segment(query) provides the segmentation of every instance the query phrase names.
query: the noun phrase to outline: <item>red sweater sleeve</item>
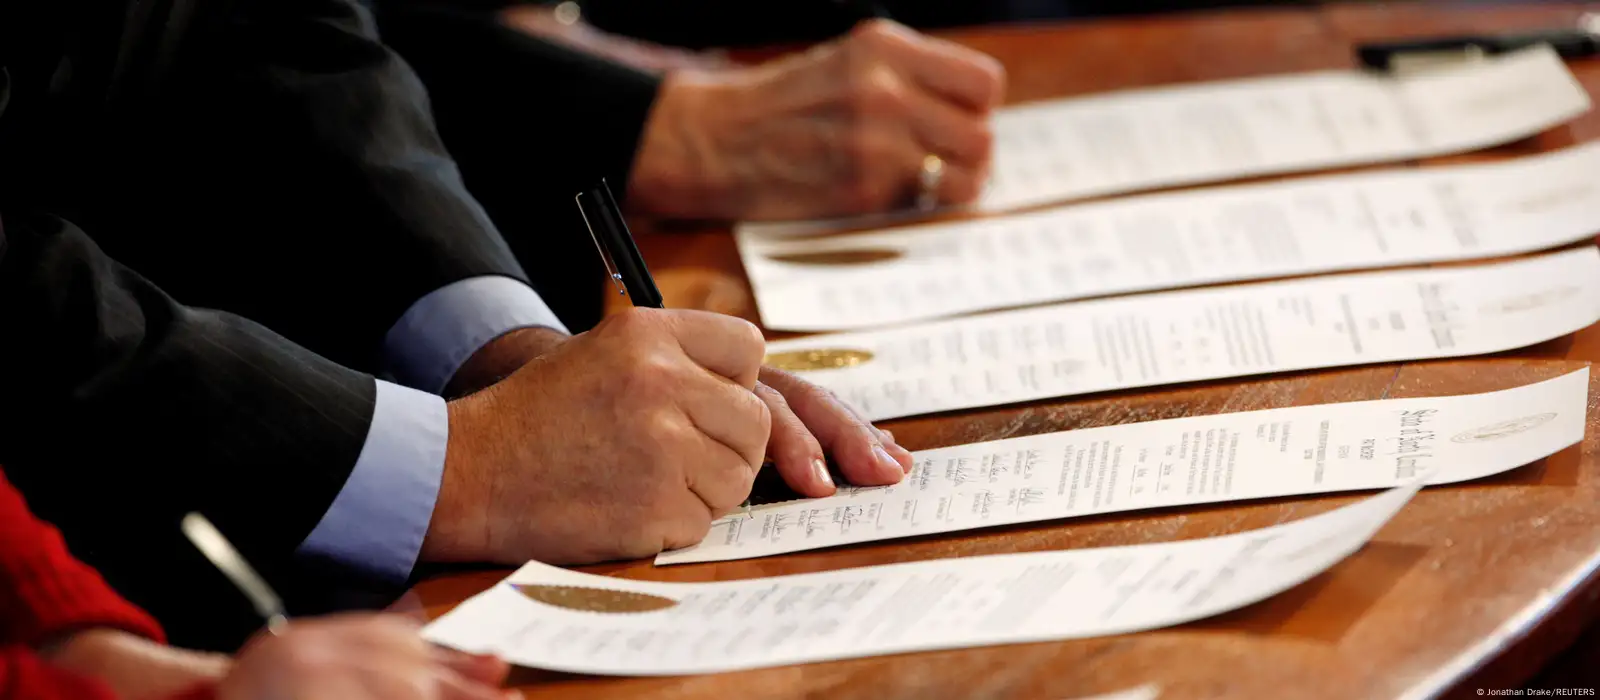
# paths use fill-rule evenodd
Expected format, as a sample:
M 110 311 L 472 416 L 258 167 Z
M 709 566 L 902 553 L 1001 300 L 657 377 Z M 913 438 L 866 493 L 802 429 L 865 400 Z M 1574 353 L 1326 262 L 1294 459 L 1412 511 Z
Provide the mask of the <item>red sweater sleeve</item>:
M 19 493 L 0 474 L 0 643 L 34 646 L 79 629 L 105 627 L 120 629 L 163 642 L 162 631 L 151 617 L 116 594 L 96 571 L 71 556 L 57 529 L 34 518 Z
M 48 665 L 32 651 L 36 646 L 65 634 L 92 627 L 115 628 L 164 642 L 160 628 L 148 615 L 116 594 L 94 570 L 71 556 L 57 530 L 33 517 L 19 493 L 0 475 L 0 699 L 111 698 L 113 693 L 104 684 Z

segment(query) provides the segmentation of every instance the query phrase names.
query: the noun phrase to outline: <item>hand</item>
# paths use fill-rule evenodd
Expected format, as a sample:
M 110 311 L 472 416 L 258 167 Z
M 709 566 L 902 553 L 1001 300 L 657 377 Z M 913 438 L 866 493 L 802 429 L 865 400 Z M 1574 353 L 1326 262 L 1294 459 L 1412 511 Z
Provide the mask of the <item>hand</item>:
M 518 6 L 502 11 L 501 18 L 504 23 L 527 34 L 567 45 L 647 72 L 660 73 L 682 69 L 719 69 L 731 65 L 724 55 L 714 52 L 696 52 L 637 40 L 601 31 L 581 21 L 561 22 L 551 8 L 536 6 Z
M 668 76 L 647 124 L 629 184 L 629 205 L 652 215 L 692 218 L 787 219 L 860 214 L 906 206 L 917 197 L 920 166 L 927 154 L 939 155 L 946 163 L 938 194 L 941 203 L 969 203 L 979 195 L 990 168 L 992 137 L 987 121 L 1004 94 L 1004 69 L 990 57 L 880 20 L 862 24 L 845 39 L 760 66 L 714 72 L 679 71 Z
M 41 656 L 56 666 L 100 679 L 112 688 L 118 697 L 131 698 L 167 697 L 188 689 L 196 684 L 212 682 L 223 677 L 230 667 L 230 661 L 226 656 L 175 648 L 117 629 L 93 628 L 75 632 L 40 649 Z
M 896 444 L 891 433 L 873 427 L 832 394 L 789 373 L 764 367 L 754 393 L 766 403 L 773 419 L 767 454 L 790 486 L 803 495 L 820 498 L 836 491 L 824 457 L 831 454 L 850 483 L 858 486 L 895 484 L 911 466 L 911 454 Z M 458 372 L 447 389 L 447 396 L 458 396 L 483 389 L 572 338 L 550 328 L 530 328 L 509 332 L 480 349 Z
M 508 666 L 495 658 L 469 655 L 427 644 L 419 635 L 417 625 L 405 617 L 390 615 L 350 615 L 293 621 L 280 636 L 264 634 L 253 639 L 242 650 L 232 671 L 217 685 L 217 700 L 496 700 L 518 696 L 498 689 L 508 673 Z
M 446 387 L 444 395 L 451 398 L 475 392 L 495 383 L 512 373 L 527 363 L 549 351 L 570 338 L 566 333 L 546 327 L 513 330 L 487 343 L 470 357 L 458 370 Z
M 765 348 L 759 329 L 738 318 L 698 311 L 635 309 L 605 319 L 596 328 L 567 340 L 490 388 L 451 402 L 444 478 L 421 555 L 431 561 L 492 561 L 517 564 L 530 559 L 559 564 L 636 558 L 701 541 L 713 518 L 736 508 L 747 496 L 766 449 L 772 419 L 766 404 L 753 393 Z
M 912 455 L 896 443 L 891 432 L 875 428 L 830 392 L 787 372 L 771 368 L 762 368 L 756 392 L 767 404 L 772 415 L 772 429 L 768 451 L 785 482 L 798 493 L 810 497 L 822 497 L 834 493 L 835 485 L 828 473 L 823 451 L 833 456 L 841 472 L 851 484 L 861 486 L 897 484 L 913 466 Z

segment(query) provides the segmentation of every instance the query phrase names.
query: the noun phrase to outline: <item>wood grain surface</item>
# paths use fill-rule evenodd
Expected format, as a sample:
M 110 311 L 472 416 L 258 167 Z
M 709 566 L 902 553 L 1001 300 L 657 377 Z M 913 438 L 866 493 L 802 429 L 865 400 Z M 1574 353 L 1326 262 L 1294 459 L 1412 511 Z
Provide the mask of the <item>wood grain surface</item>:
M 1589 437 L 1583 445 L 1495 479 L 1424 491 L 1364 549 L 1326 574 L 1271 600 L 1215 619 L 1161 631 L 1097 639 L 903 655 L 699 677 L 631 679 L 586 677 L 519 669 L 513 680 L 528 698 L 1071 698 L 1155 684 L 1164 698 L 1217 697 L 1384 698 L 1477 695 L 1477 689 L 1522 687 L 1594 619 L 1600 594 L 1600 464 L 1596 464 L 1597 408 L 1591 400 Z M 946 35 L 998 57 L 1008 68 L 1011 101 L 1352 65 L 1353 43 L 1381 38 L 1570 24 L 1586 7 L 1581 4 L 1522 4 L 1494 7 L 1418 3 L 1240 11 L 1056 25 L 974 29 Z M 1321 403 L 1498 390 L 1553 377 L 1600 357 L 1600 328 L 1502 356 L 1291 374 L 1116 393 L 887 422 L 905 446 L 917 449 L 1127 422 Z M 741 561 L 659 568 L 646 561 L 586 567 L 585 571 L 638 579 L 685 581 L 725 580 L 937 558 L 1172 541 L 1241 532 L 1319 513 L 1359 499 L 1358 494 L 1171 509 L 1013 527 Z M 704 308 L 755 319 L 752 299 L 726 227 L 691 230 L 639 222 L 634 228 L 669 306 Z M 435 616 L 507 574 L 496 569 L 426 580 L 397 605 Z M 1502 158 L 1600 138 L 1600 114 L 1591 113 L 1573 123 L 1511 146 L 1449 160 Z M 1600 60 L 1571 63 L 1580 80 L 1600 101 Z

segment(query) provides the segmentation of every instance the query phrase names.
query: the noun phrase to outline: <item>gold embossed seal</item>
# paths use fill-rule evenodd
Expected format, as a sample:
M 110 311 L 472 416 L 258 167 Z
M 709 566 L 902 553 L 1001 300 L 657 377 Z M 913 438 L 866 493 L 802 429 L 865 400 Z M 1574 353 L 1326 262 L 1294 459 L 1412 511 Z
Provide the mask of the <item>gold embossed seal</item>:
M 802 265 L 832 266 L 864 265 L 898 259 L 904 255 L 903 251 L 886 248 L 858 248 L 847 249 L 770 254 L 769 259 L 779 262 Z
M 1583 289 L 1574 285 L 1565 285 L 1540 292 L 1508 298 L 1485 306 L 1481 312 L 1488 314 L 1513 314 L 1531 311 L 1561 303 L 1580 294 Z
M 1513 420 L 1506 421 L 1464 432 L 1452 437 L 1452 441 L 1458 443 L 1468 443 L 1494 441 L 1532 430 L 1553 420 L 1557 417 L 1557 413 L 1552 412 L 1533 415 Z
M 793 371 L 808 371 L 852 367 L 868 362 L 874 357 L 870 351 L 851 349 L 812 349 L 806 350 L 772 353 L 765 356 L 764 364 L 779 369 Z
M 603 613 L 640 613 L 661 610 L 677 605 L 677 601 L 664 597 L 634 592 L 573 586 L 563 586 L 524 584 L 511 584 L 515 589 L 530 599 L 543 604 L 579 611 Z

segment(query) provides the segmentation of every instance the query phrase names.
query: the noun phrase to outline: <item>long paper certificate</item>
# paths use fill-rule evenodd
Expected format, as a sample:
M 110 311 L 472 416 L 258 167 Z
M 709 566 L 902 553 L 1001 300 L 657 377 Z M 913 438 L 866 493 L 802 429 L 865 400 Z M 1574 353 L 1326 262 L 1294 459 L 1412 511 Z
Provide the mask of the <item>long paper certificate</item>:
M 656 583 L 595 576 L 533 563 L 429 625 L 422 634 L 430 641 L 463 650 L 495 654 L 520 665 L 571 672 L 613 675 L 668 675 L 715 672 L 907 652 L 1055 640 L 1127 633 L 1174 625 L 1230 611 L 1280 593 L 1323 572 L 1362 547 L 1417 491 L 1414 483 L 1330 512 L 1279 526 L 1222 537 L 1150 545 L 950 559 L 740 581 L 705 583 Z
M 1121 389 L 1296 370 L 1489 353 L 1518 348 L 1569 334 L 1600 320 L 1600 251 L 1591 246 L 1542 256 L 1468 268 L 1373 272 L 1086 301 L 948 320 L 879 331 L 814 336 L 769 344 L 767 364 L 796 370 L 807 379 L 832 390 L 874 420 Z
M 1600 231 L 1600 142 L 1560 152 L 1494 164 L 1399 170 L 1150 195 L 1003 217 L 927 225 L 842 237 L 786 239 L 740 234 L 738 245 L 767 328 L 806 331 L 869 328 L 985 310 L 1112 294 L 1234 281 L 1524 253 L 1582 240 Z
M 1484 477 L 1536 461 L 1584 439 L 1589 375 L 1586 368 L 1555 379 L 1510 390 L 1467 396 L 1398 399 L 1308 406 L 1119 425 L 1039 435 L 917 452 L 913 471 L 900 485 L 845 489 L 832 497 L 768 505 L 719 519 L 701 545 L 659 554 L 657 565 L 757 557 L 846 544 L 1150 508 L 1398 486 L 1428 473 L 1430 483 L 1449 483 Z
M 1588 111 L 1590 98 L 1554 52 L 1541 46 L 1474 65 L 1400 78 L 1352 71 L 1334 71 L 1126 91 L 1024 104 L 1000 110 L 995 119 L 994 177 L 976 208 L 992 212 L 1088 197 L 1272 174 L 1385 162 L 1473 150 L 1530 136 Z M 857 220 L 747 224 L 749 230 L 778 235 L 800 234 L 861 223 Z

